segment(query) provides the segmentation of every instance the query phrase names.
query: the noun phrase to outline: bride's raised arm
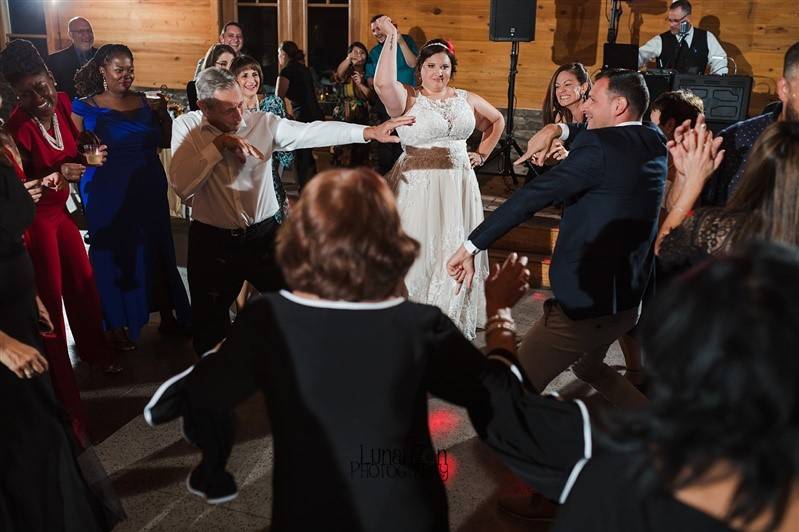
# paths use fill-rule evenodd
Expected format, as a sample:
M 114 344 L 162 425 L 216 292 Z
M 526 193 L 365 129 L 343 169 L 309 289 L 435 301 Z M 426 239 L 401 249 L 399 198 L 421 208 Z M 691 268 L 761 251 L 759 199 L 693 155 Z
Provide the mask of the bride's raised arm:
M 398 41 L 401 37 L 389 17 L 383 16 L 375 21 L 377 26 L 386 36 L 382 50 L 378 60 L 374 80 L 374 87 L 379 97 L 383 103 L 389 116 L 394 117 L 404 114 L 409 100 L 408 90 L 402 83 L 397 80 L 397 53 Z

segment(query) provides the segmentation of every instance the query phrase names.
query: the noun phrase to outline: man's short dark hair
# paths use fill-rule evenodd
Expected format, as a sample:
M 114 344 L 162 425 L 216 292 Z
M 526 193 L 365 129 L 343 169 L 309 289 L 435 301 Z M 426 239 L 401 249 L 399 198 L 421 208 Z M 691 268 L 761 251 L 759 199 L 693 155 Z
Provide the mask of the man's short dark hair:
M 643 77 L 639 72 L 625 69 L 609 69 L 599 73 L 596 78 L 597 82 L 604 78 L 608 78 L 608 90 L 618 96 L 624 97 L 627 101 L 631 112 L 636 119 L 640 119 L 647 108 L 649 104 L 649 92 Z
M 783 73 L 783 77 L 787 77 L 799 74 L 799 42 L 796 42 L 788 49 L 785 55 Z
M 679 8 L 680 8 L 687 14 L 685 15 L 690 15 L 692 11 L 691 3 L 687 0 L 676 0 L 669 6 L 669 10 L 673 10 Z
M 651 105 L 651 111 L 657 110 L 660 111 L 660 125 L 663 126 L 672 118 L 675 122 L 675 126 L 682 124 L 685 120 L 690 119 L 692 127 L 694 126 L 698 115 L 704 112 L 704 104 L 703 100 L 690 91 L 683 90 L 664 92 L 654 100 Z
M 377 14 L 371 17 L 370 22 L 370 24 L 375 22 L 378 19 L 386 15 L 382 14 Z
M 241 25 L 238 22 L 234 21 L 227 21 L 222 28 L 221 33 L 225 33 L 227 30 L 229 26 L 234 26 L 238 27 L 241 31 L 243 34 L 243 29 Z

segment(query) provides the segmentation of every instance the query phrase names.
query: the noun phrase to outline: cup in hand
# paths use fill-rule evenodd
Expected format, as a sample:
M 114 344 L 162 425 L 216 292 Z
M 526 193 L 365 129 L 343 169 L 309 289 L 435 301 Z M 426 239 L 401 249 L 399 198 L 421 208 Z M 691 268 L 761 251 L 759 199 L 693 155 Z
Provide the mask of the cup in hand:
M 84 144 L 80 147 L 88 166 L 101 166 L 103 157 L 100 149 L 100 145 L 92 143 L 90 144 Z

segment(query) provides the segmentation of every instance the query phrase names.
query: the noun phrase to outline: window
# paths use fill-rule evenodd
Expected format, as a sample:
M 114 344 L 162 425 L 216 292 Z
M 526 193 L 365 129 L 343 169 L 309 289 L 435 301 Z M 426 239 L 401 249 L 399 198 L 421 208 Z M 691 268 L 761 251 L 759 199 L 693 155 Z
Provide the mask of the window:
M 244 37 L 244 52 L 254 57 L 261 63 L 264 75 L 262 83 L 267 92 L 272 92 L 278 74 L 277 59 L 278 37 L 278 7 L 276 1 L 268 0 L 249 0 L 238 2 L 237 13 L 237 20 L 241 24 Z
M 307 47 L 308 65 L 319 78 L 328 78 L 346 55 L 349 44 L 349 0 L 308 0 L 307 17 Z
M 48 52 L 45 19 L 43 5 L 45 0 L 6 0 L 3 7 L 7 8 L 8 22 L 5 29 L 7 41 L 19 38 L 23 38 L 32 42 L 39 51 L 43 58 L 47 58 Z

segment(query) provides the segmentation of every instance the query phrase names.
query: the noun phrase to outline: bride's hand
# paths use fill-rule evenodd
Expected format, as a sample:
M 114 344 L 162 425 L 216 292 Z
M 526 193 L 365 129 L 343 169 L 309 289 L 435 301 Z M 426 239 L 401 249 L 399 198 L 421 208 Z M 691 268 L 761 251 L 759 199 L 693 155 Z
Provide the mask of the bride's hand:
M 481 154 L 474 152 L 469 152 L 468 155 L 471 166 L 473 168 L 484 165 L 485 159 Z

